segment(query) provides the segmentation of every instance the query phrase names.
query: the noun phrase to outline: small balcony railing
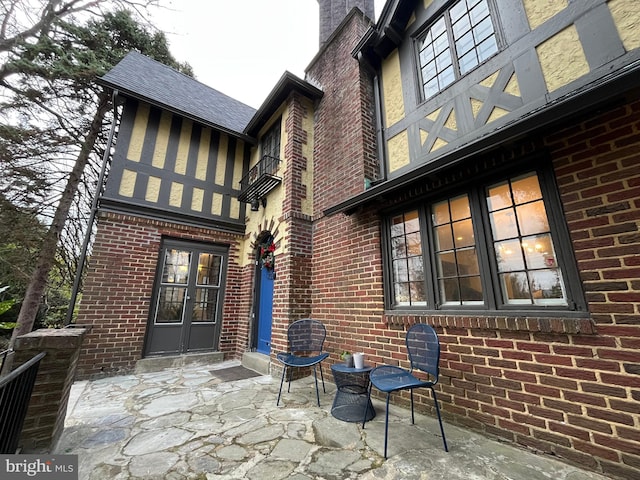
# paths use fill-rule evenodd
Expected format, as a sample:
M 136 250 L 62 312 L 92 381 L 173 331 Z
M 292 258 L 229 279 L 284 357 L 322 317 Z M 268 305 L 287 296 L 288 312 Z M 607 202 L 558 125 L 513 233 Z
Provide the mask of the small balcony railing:
M 278 171 L 281 161 L 277 158 L 265 155 L 240 181 L 240 193 L 238 197 L 239 201 L 252 204 L 258 204 L 272 190 L 282 182 L 282 178 L 276 175 Z

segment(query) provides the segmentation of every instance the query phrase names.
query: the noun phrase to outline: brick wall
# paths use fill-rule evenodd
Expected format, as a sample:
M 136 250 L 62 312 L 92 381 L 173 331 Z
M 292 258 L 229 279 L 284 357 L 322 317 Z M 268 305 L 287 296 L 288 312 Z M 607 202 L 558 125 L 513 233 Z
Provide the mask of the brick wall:
M 307 76 L 323 88 L 324 94 L 317 108 L 314 137 L 314 212 L 316 220 L 313 226 L 313 317 L 322 320 L 327 326 L 327 350 L 332 353 L 329 363 L 338 362 L 342 351 L 364 351 L 370 356 L 374 351 L 368 346 L 376 340 L 371 325 L 376 322 L 382 327 L 380 312 L 383 308 L 382 281 L 382 267 L 380 255 L 380 224 L 376 214 L 324 216 L 321 211 L 365 190 L 365 179 L 376 179 L 378 175 L 374 122 L 373 84 L 351 53 L 369 25 L 361 15 L 352 15 L 338 34 L 309 68 Z
M 220 351 L 230 358 L 238 358 L 246 346 L 249 297 L 245 282 L 248 274 L 237 265 L 239 236 L 209 229 L 183 226 L 161 221 L 111 213 L 102 213 L 99 219 L 98 230 L 92 252 L 76 324 L 93 326 L 84 343 L 78 364 L 78 378 L 125 373 L 131 371 L 142 356 L 144 336 L 146 330 L 153 285 L 162 237 L 229 245 L 229 258 L 220 343 Z
M 406 328 L 417 321 L 436 325 L 442 343 L 440 396 L 446 421 L 548 453 L 615 478 L 640 479 L 640 214 L 640 102 L 634 102 L 552 134 L 531 144 L 543 144 L 551 153 L 565 213 L 592 319 L 491 317 L 432 315 L 397 315 L 383 312 L 379 228 L 375 206 L 348 217 L 342 215 L 318 220 L 314 240 L 315 251 L 327 252 L 314 255 L 314 315 L 327 321 L 330 332 L 328 348 L 336 354 L 343 349 L 365 351 L 370 364 L 393 363 L 407 366 L 404 339 Z M 429 394 L 416 396 L 419 409 L 434 414 Z M 408 405 L 408 395 L 396 397 L 397 403 Z
M 556 456 L 615 478 L 640 479 L 640 220 L 640 101 L 618 107 L 540 138 L 529 138 L 527 148 L 543 147 L 550 152 L 571 237 L 587 297 L 590 318 L 489 317 L 434 315 L 398 315 L 384 311 L 379 217 L 376 204 L 351 215 L 322 216 L 322 210 L 362 191 L 364 176 L 375 175 L 377 167 L 368 148 L 375 143 L 370 135 L 371 107 L 366 101 L 368 89 L 349 53 L 359 25 L 354 19 L 310 68 L 309 75 L 325 92 L 316 113 L 314 202 L 316 206 L 313 241 L 313 316 L 324 321 L 328 328 L 327 349 L 333 355 L 328 363 L 337 362 L 341 350 L 364 351 L 370 364 L 392 363 L 407 366 L 404 340 L 406 328 L 417 321 L 436 325 L 442 345 L 441 381 L 437 388 L 446 421 Z M 416 396 L 417 409 L 435 414 L 429 393 Z M 408 394 L 396 397 L 396 403 L 408 405 Z
M 303 172 L 310 170 L 310 159 L 305 156 L 303 146 L 309 142 L 309 132 L 305 131 L 303 119 L 309 115 L 307 102 L 302 101 L 298 93 L 292 93 L 287 100 L 288 108 L 287 122 L 284 127 L 286 168 L 283 185 L 286 193 L 283 200 L 281 221 L 285 226 L 282 232 L 282 237 L 276 236 L 276 241 L 286 246 L 286 252 L 278 255 L 276 261 L 276 279 L 274 283 L 274 292 L 272 318 L 271 354 L 273 359 L 277 353 L 288 350 L 287 330 L 292 321 L 310 316 L 312 299 L 311 288 L 311 239 L 312 233 L 310 216 L 303 212 L 303 203 L 307 198 L 308 192 L 303 180 Z M 279 375 L 280 363 L 273 361 L 273 375 Z
M 316 112 L 314 139 L 314 216 L 320 216 L 323 210 L 363 191 L 365 178 L 377 178 L 377 166 L 375 146 L 374 111 L 371 79 L 359 67 L 358 61 L 352 57 L 351 53 L 361 38 L 369 24 L 365 17 L 352 14 L 341 31 L 309 68 L 307 75 L 311 82 L 319 85 L 324 93 Z
M 16 369 L 43 351 L 45 354 L 40 363 L 20 437 L 19 446 L 22 453 L 40 453 L 51 452 L 62 433 L 71 389 L 75 376 L 80 349 L 86 333 L 86 329 L 76 328 L 67 328 L 63 329 L 40 329 L 18 337 L 15 341 L 13 362 Z

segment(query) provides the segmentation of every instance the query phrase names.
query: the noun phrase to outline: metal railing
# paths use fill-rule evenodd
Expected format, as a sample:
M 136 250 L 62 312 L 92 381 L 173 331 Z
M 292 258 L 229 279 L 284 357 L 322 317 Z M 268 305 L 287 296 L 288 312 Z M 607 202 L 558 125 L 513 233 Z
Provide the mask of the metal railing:
M 35 382 L 40 362 L 47 353 L 41 352 L 19 367 L 0 379 L 0 454 L 15 454 L 18 448 L 18 444 Z
M 8 355 L 11 351 L 10 349 L 3 350 L 5 351 L 0 352 L 0 376 L 4 370 L 4 366 Z
M 279 158 L 266 155 L 240 180 L 240 194 L 238 198 L 242 202 L 250 203 L 261 198 L 268 194 L 271 190 L 281 183 L 282 179 L 276 175 L 281 162 Z

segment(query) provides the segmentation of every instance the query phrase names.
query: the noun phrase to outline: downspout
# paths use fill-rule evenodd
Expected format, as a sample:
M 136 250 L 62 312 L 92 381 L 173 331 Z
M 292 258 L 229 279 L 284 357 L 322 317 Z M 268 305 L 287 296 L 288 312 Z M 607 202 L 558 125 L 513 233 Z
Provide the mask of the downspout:
M 92 229 L 97 212 L 99 200 L 104 186 L 104 179 L 106 172 L 106 168 L 113 142 L 117 120 L 117 104 L 118 90 L 114 89 L 112 96 L 113 117 L 107 144 L 103 156 L 101 169 L 98 180 L 95 194 L 92 203 L 89 219 L 82 246 L 82 248 L 71 294 L 70 301 L 64 325 L 66 326 L 72 323 L 73 315 L 84 268 L 88 248 L 91 238 Z

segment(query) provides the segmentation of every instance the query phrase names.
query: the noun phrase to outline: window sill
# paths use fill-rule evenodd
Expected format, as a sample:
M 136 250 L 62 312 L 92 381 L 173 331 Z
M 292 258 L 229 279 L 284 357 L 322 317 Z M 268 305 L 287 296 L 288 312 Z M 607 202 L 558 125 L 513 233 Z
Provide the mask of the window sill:
M 383 316 L 383 322 L 390 326 L 408 326 L 418 323 L 427 323 L 434 326 L 483 330 L 517 331 L 524 332 L 559 334 L 573 334 L 594 335 L 598 332 L 592 319 L 584 317 L 584 313 L 580 312 L 582 316 L 577 318 L 576 312 L 572 312 L 565 316 L 558 314 L 551 316 L 536 316 L 534 312 L 528 315 L 508 315 L 504 313 L 496 314 L 475 315 L 470 313 L 432 313 L 404 310 L 386 310 Z

